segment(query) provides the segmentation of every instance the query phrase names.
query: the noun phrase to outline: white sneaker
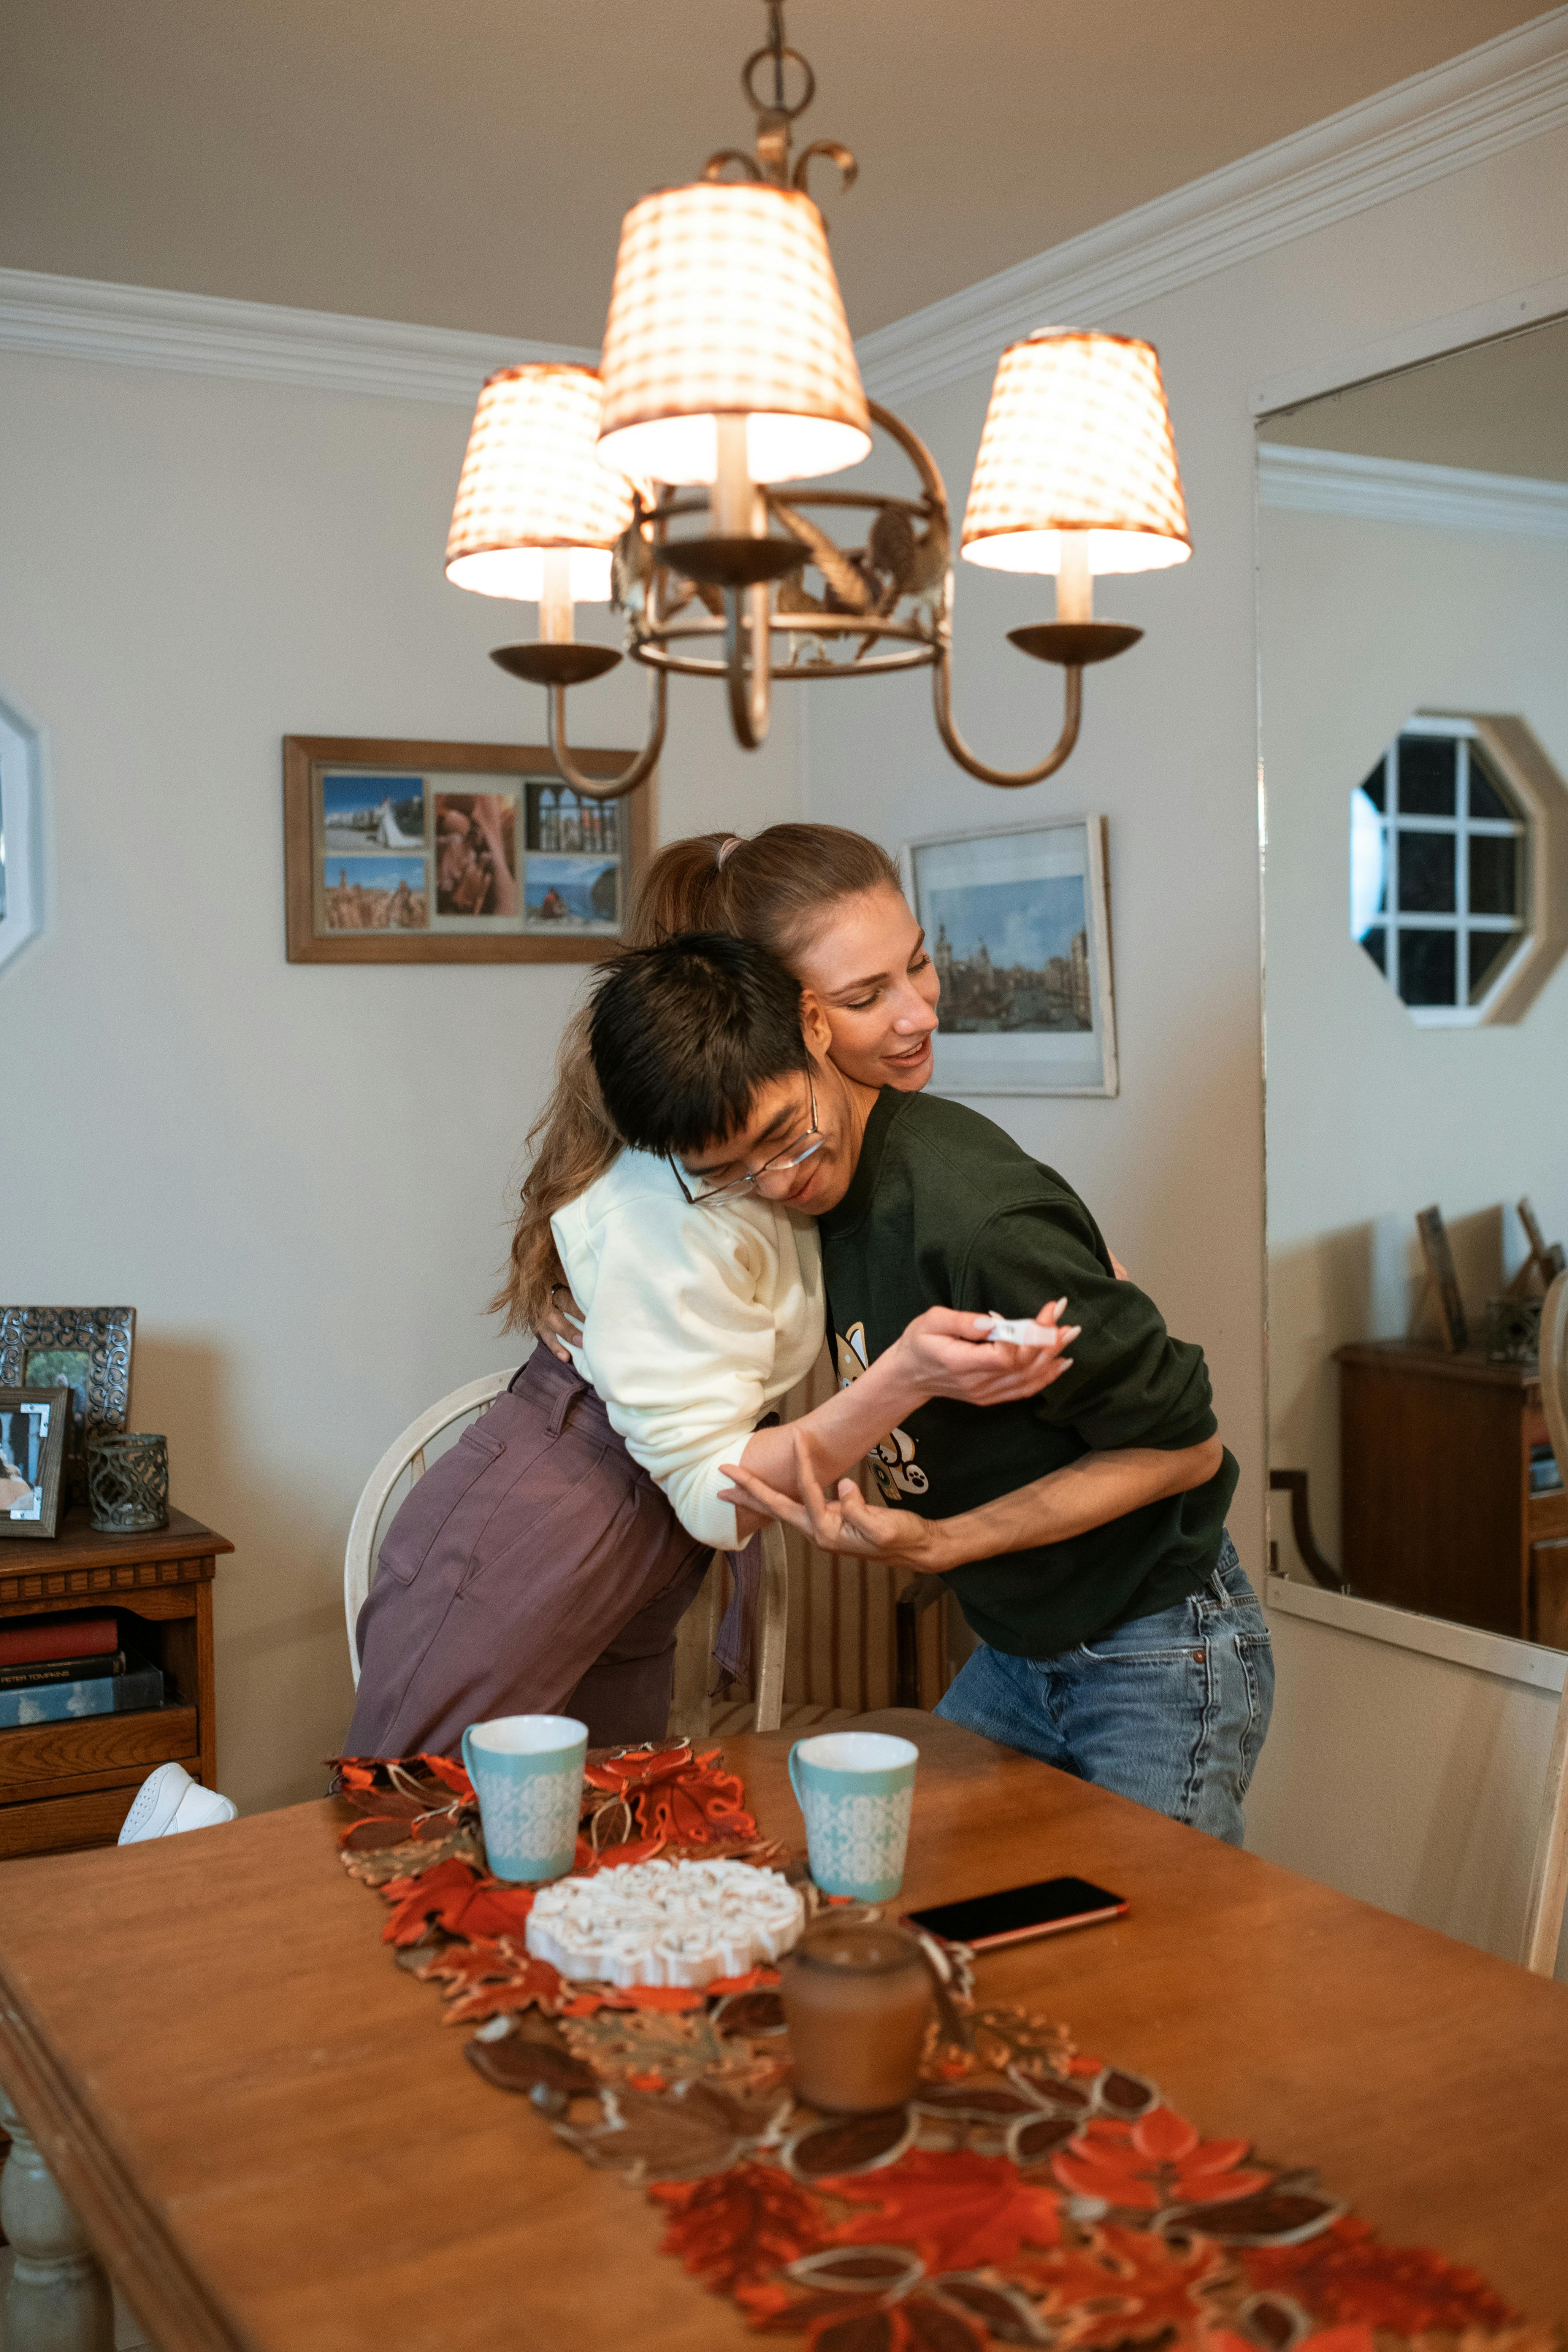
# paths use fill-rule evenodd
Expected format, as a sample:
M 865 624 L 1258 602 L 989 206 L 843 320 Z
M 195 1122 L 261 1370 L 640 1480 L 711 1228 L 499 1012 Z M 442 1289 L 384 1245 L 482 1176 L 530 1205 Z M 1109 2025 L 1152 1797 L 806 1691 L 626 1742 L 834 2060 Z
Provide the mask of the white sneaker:
M 196 1783 L 178 1762 L 168 1762 L 155 1769 L 135 1796 L 117 1842 L 122 1845 L 236 1820 L 238 1810 L 232 1801 Z

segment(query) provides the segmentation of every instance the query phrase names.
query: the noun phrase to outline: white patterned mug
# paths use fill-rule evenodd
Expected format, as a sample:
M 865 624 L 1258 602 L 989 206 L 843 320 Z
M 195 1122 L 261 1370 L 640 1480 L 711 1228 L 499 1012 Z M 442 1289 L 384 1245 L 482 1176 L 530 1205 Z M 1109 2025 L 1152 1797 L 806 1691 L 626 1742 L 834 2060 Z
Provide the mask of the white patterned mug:
M 571 1869 L 574 1858 L 588 1730 L 581 1721 L 564 1717 L 518 1715 L 471 1725 L 462 1734 L 462 1757 L 479 1799 L 489 1870 L 499 1878 L 532 1883 L 561 1877 Z
M 789 1757 L 790 1779 L 805 1820 L 811 1875 L 823 1893 L 873 1902 L 886 1901 L 900 1893 L 903 1879 L 918 1748 L 901 1738 L 874 1733 L 844 1732 L 822 1735 L 795 1744 Z

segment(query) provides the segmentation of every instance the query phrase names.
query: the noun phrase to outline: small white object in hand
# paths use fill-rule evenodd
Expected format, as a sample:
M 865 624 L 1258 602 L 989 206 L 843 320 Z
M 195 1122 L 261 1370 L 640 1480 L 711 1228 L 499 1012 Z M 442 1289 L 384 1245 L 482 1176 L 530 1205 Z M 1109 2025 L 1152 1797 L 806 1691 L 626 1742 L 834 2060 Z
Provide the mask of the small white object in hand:
M 731 1861 L 654 1861 L 612 1868 L 590 1876 L 568 1876 L 539 1888 L 524 1930 L 527 1949 L 571 1979 L 590 1979 L 626 1987 L 637 1985 L 697 1987 L 776 1960 L 794 1947 L 805 1926 L 802 1896 L 777 1872 Z
M 1057 1326 L 1043 1326 L 1031 1318 L 1005 1318 L 994 1311 L 990 1317 L 991 1328 L 984 1335 L 984 1343 L 1041 1346 L 1054 1343 L 1058 1337 Z

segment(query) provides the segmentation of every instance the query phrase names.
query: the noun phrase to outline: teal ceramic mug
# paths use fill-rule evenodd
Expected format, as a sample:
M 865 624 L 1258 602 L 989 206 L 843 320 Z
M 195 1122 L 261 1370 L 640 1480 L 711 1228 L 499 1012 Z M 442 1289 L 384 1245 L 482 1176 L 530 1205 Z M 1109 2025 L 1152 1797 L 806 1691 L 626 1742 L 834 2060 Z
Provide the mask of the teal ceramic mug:
M 479 1799 L 489 1869 L 498 1877 L 523 1883 L 559 1878 L 573 1867 L 580 1813 L 587 1731 L 582 1721 L 563 1717 L 518 1715 L 470 1725 L 462 1735 L 462 1758 Z
M 791 1781 L 805 1819 L 811 1875 L 825 1894 L 879 1903 L 898 1895 L 903 1880 L 918 1749 L 910 1741 L 883 1734 L 846 1732 L 818 1736 L 795 1744 L 788 1759 Z

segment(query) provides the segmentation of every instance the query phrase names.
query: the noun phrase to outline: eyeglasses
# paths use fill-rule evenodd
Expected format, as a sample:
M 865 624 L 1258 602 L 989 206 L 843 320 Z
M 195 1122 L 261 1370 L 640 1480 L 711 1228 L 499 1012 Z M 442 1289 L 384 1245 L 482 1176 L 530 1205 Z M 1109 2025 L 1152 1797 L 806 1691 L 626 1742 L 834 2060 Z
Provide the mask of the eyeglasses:
M 811 1124 L 800 1136 L 756 1170 L 736 1178 L 695 1192 L 689 1189 L 677 1161 L 671 1156 L 669 1163 L 687 1202 L 693 1205 L 706 1205 L 742 1192 L 766 1176 L 792 1171 L 822 1149 L 826 1139 L 819 1129 L 814 1084 L 808 1074 Z

